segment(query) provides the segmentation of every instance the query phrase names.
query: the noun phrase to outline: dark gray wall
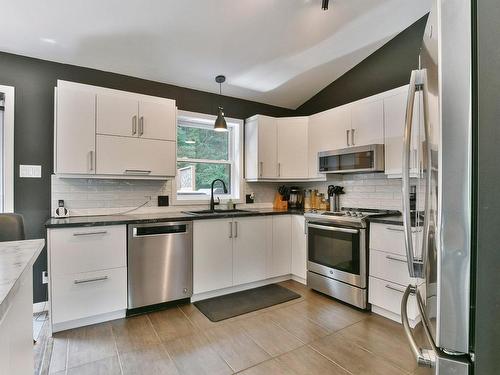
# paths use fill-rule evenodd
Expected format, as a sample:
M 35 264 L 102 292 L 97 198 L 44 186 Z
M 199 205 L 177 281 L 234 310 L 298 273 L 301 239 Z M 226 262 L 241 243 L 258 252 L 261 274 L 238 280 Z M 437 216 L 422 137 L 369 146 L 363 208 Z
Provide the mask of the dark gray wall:
M 474 145 L 475 161 L 475 183 L 477 217 L 476 226 L 476 283 L 474 305 L 475 316 L 473 320 L 475 328 L 474 343 L 476 356 L 475 375 L 496 374 L 500 368 L 500 247 L 500 170 L 498 161 L 500 157 L 500 128 L 499 124 L 500 114 L 500 7 L 497 1 L 477 1 L 477 38 L 472 38 L 477 42 L 476 79 L 476 100 L 477 115 L 474 119 L 475 139 Z
M 15 199 L 14 205 L 16 213 L 24 214 L 28 238 L 40 238 L 46 236 L 43 224 L 50 215 L 50 176 L 53 171 L 53 139 L 54 89 L 57 79 L 61 79 L 122 90 L 175 99 L 180 109 L 204 113 L 215 114 L 219 102 L 223 105 L 227 116 L 243 119 L 257 113 L 279 116 L 293 115 L 293 111 L 281 108 L 244 100 L 216 95 L 204 92 L 91 69 L 56 63 L 9 54 L 0 52 L 0 84 L 15 87 L 15 137 L 14 160 L 16 173 L 20 164 L 35 164 L 42 165 L 42 179 L 19 179 L 17 172 L 14 183 Z M 45 249 L 34 266 L 34 302 L 46 301 L 47 287 L 41 284 L 41 272 L 46 269 L 47 257 Z
M 332 108 L 379 93 L 408 84 L 411 70 L 418 68 L 418 59 L 427 17 L 426 15 L 403 31 L 383 46 L 307 101 L 297 109 L 298 114 L 308 115 Z

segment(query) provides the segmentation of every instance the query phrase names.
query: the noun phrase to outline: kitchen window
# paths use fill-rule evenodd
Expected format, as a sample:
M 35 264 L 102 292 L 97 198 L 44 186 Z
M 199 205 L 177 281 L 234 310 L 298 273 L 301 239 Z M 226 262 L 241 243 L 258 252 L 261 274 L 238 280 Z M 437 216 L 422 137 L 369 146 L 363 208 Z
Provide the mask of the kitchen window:
M 240 197 L 241 185 L 241 177 L 242 121 L 227 118 L 228 132 L 218 132 L 213 130 L 214 116 L 185 112 L 179 112 L 177 123 L 177 170 L 175 187 L 176 193 L 175 199 L 177 203 L 188 202 L 192 204 L 199 200 L 201 204 L 209 200 L 211 184 L 214 179 L 220 179 L 224 181 L 228 190 L 228 194 L 223 193 L 222 184 L 217 183 L 214 188 L 214 195 L 224 199 L 232 199 L 238 201 Z

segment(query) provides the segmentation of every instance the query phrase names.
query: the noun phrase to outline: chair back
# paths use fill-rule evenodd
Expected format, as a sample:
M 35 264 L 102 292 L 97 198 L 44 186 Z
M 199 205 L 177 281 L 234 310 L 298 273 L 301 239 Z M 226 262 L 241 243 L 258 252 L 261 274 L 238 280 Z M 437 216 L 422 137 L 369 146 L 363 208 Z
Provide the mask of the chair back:
M 10 213 L 4 213 L 0 215 L 0 242 L 9 241 L 26 240 L 24 222 L 23 216 L 18 214 Z

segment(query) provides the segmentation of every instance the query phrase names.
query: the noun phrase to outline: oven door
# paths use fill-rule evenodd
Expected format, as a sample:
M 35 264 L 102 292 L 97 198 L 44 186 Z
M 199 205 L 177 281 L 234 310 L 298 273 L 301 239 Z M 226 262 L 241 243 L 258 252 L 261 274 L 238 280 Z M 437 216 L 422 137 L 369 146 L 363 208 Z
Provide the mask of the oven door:
M 367 284 L 366 277 L 366 256 L 365 229 L 351 228 L 333 226 L 319 223 L 308 222 L 307 250 L 308 254 L 308 270 L 315 273 L 322 275 L 362 288 L 366 288 Z

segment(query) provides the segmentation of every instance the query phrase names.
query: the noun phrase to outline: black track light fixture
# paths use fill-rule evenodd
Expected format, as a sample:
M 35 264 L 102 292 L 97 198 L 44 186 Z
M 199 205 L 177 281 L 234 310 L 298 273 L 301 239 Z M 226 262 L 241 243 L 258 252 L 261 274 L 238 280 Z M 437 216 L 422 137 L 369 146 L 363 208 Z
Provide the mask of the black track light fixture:
M 328 10 L 329 0 L 322 0 L 322 10 Z

